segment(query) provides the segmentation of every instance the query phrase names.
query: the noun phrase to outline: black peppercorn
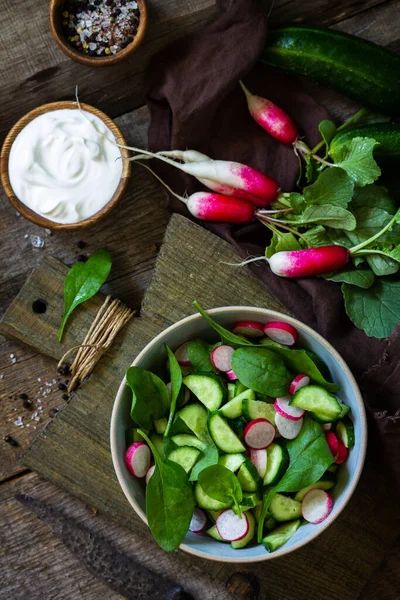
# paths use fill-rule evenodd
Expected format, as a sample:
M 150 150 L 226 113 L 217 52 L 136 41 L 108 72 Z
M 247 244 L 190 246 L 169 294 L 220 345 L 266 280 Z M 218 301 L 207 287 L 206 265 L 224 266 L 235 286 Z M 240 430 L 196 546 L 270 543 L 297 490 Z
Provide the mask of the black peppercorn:
M 68 401 L 69 400 L 69 396 L 68 394 L 64 394 L 63 393 L 62 398 L 64 401 Z
M 3 439 L 4 441 L 12 446 L 17 446 L 19 445 L 17 441 L 11 436 L 9 435 L 7 435 L 3 437 Z
M 79 262 L 83 262 L 83 263 L 87 262 L 88 259 L 87 256 L 83 255 L 78 255 L 77 259 Z
M 20 399 L 22 400 L 26 400 L 28 399 L 28 395 L 24 393 L 21 393 L 19 396 Z
M 67 389 L 67 385 L 66 387 L 65 383 L 60 382 L 59 384 L 58 382 L 58 389 L 63 391 Z
M 33 403 L 30 400 L 26 399 L 28 400 L 24 400 L 23 405 L 24 408 L 26 409 L 30 409 L 33 407 Z

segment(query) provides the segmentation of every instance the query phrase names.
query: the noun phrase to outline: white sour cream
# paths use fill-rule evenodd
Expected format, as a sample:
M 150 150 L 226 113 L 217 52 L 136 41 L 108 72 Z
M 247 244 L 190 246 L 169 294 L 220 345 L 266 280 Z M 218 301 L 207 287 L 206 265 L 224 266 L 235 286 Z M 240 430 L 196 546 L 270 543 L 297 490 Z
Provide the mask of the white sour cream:
M 57 223 L 68 224 L 76 223 L 94 215 L 109 202 L 117 188 L 122 174 L 121 150 L 115 145 L 115 137 L 101 119 L 91 113 L 74 109 L 63 109 L 46 113 L 32 120 L 17 136 L 11 148 L 9 159 L 9 174 L 11 186 L 19 200 L 36 213 Z

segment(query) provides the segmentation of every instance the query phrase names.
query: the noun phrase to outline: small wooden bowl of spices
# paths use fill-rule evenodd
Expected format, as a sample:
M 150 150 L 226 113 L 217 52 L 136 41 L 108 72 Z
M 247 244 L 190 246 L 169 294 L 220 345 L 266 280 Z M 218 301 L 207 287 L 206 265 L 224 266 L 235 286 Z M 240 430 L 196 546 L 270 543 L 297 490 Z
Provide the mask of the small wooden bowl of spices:
M 147 26 L 147 18 L 148 14 L 146 0 L 50 0 L 50 28 L 52 36 L 64 53 L 72 59 L 88 66 L 108 66 L 117 63 L 131 55 L 140 45 L 144 37 Z

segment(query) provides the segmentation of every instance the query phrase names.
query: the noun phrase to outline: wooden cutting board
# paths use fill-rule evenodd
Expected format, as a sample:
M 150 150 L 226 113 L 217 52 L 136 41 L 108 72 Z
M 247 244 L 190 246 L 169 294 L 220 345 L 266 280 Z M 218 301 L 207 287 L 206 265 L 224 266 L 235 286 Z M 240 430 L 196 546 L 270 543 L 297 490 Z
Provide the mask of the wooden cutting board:
M 206 308 L 228 305 L 253 305 L 286 311 L 248 270 L 233 268 L 223 263 L 237 261 L 237 256 L 230 245 L 181 216 L 175 215 L 171 218 L 157 262 L 154 278 L 145 296 L 140 317 L 132 320 L 119 335 L 110 351 L 102 358 L 91 377 L 79 390 L 65 407 L 38 436 L 23 458 L 23 464 L 71 492 L 85 502 L 134 530 L 147 546 L 153 545 L 149 531 L 134 513 L 120 489 L 113 470 L 109 446 L 109 425 L 114 397 L 125 370 L 148 341 L 170 324 L 193 312 L 192 302 L 195 298 Z M 387 482 L 369 461 L 354 496 L 342 514 L 324 534 L 301 550 L 279 559 L 245 567 L 260 578 L 263 597 L 273 600 L 327 598 L 356 599 L 396 536 L 396 508 L 394 500 L 387 493 Z M 63 307 L 63 281 L 68 267 L 52 257 L 46 257 L 34 271 L 5 315 L 0 325 L 0 333 L 13 337 L 58 361 L 67 349 L 81 342 L 102 300 L 101 294 L 76 310 L 68 325 L 63 344 L 57 343 L 57 332 Z M 222 597 L 223 583 L 238 567 L 201 560 L 179 552 L 175 559 L 180 561 L 186 577 L 197 577 L 200 569 L 211 578 L 206 597 L 217 600 Z M 154 557 L 154 568 L 159 571 L 164 559 L 167 576 L 169 558 L 157 551 Z M 36 314 L 31 305 L 39 299 L 47 303 L 46 313 Z

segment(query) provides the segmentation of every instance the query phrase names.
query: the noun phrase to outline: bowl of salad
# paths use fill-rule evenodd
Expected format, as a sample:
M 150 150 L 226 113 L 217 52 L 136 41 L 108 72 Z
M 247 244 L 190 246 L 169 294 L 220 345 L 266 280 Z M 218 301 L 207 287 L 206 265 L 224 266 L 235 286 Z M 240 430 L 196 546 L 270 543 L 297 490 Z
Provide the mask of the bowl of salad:
M 301 547 L 323 532 L 338 516 L 349 500 L 358 482 L 365 458 L 367 434 L 365 410 L 359 389 L 348 367 L 333 347 L 311 328 L 292 318 L 271 310 L 239 306 L 216 308 L 206 312 L 195 302 L 196 313 L 167 328 L 146 346 L 128 369 L 116 396 L 111 422 L 111 452 L 117 478 L 128 501 L 142 520 L 147 523 L 156 542 L 166 551 L 181 550 L 211 560 L 242 563 L 260 561 L 280 556 Z

